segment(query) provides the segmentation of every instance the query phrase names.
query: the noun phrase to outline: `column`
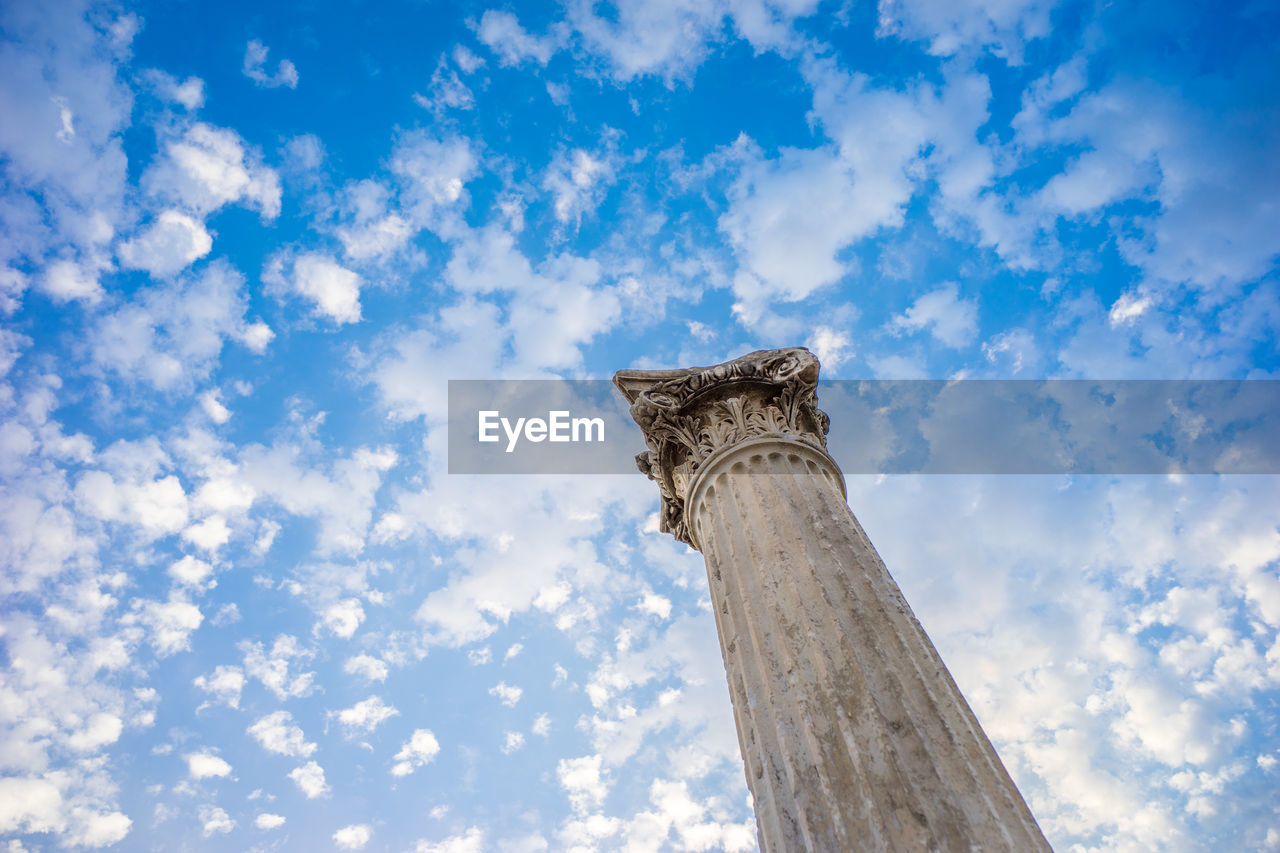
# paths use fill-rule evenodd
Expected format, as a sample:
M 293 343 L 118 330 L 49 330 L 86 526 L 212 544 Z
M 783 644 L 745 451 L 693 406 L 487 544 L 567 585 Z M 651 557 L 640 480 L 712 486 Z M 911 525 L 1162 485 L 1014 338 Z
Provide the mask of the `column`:
M 648 450 L 636 457 L 641 469 L 657 482 L 662 498 L 662 529 L 703 552 L 748 784 L 754 798 L 760 844 L 764 851 L 1047 851 L 1048 844 L 969 707 L 846 502 L 843 475 L 824 447 L 829 420 L 816 406 L 817 359 L 805 349 L 761 351 L 715 367 L 667 371 L 621 371 L 614 377 L 645 433 Z

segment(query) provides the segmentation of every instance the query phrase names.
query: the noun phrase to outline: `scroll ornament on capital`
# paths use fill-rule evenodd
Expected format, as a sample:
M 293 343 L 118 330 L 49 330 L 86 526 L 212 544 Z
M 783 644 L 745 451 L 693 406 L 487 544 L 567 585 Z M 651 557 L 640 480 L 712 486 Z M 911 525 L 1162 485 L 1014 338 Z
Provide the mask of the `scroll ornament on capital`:
M 754 352 L 717 366 L 682 370 L 620 371 L 614 381 L 631 402 L 630 413 L 644 432 L 648 449 L 635 457 L 639 469 L 657 483 L 661 494 L 660 529 L 686 544 L 693 544 L 684 512 L 689 487 L 705 462 L 722 449 L 750 439 L 774 436 L 805 442 L 825 452 L 829 418 L 816 406 L 816 389 L 820 361 L 804 347 Z

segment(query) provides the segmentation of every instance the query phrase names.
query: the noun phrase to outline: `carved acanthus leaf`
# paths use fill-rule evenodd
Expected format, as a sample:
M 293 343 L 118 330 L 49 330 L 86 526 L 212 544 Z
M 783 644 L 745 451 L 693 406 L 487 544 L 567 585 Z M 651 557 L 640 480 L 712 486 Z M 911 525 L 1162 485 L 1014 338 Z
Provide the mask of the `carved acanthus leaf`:
M 757 437 L 782 434 L 824 449 L 829 420 L 817 407 L 815 392 L 820 363 L 807 349 L 794 348 L 756 352 L 721 365 L 677 371 L 619 371 L 614 380 L 631 402 L 631 414 L 644 431 L 649 451 L 636 457 L 641 470 L 658 483 L 662 499 L 661 527 L 681 541 L 691 542 L 684 516 L 684 504 L 689 486 L 703 463 L 720 449 Z

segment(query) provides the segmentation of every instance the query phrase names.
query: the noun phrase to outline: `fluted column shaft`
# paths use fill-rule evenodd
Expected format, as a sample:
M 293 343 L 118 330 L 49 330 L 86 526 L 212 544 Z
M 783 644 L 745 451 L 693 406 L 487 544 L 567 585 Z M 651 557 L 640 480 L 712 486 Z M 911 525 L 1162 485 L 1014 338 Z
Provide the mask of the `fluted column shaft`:
M 765 851 L 1041 851 L 1049 849 L 1030 812 L 933 647 L 845 501 L 841 472 L 827 454 L 807 443 L 777 436 L 747 440 L 724 448 L 704 462 L 689 487 L 685 511 L 693 544 L 703 552 L 749 786 L 754 798 L 761 844 Z
M 761 846 L 768 853 L 853 851 L 1031 853 L 1050 850 L 1030 812 L 929 640 L 846 503 L 843 476 L 825 448 L 831 420 L 817 406 L 818 359 L 803 347 L 754 352 L 715 366 L 668 370 L 623 370 L 613 378 L 645 436 L 647 450 L 636 457 L 639 468 L 656 482 L 661 496 L 660 529 L 703 551 L 749 788 L 753 794 Z

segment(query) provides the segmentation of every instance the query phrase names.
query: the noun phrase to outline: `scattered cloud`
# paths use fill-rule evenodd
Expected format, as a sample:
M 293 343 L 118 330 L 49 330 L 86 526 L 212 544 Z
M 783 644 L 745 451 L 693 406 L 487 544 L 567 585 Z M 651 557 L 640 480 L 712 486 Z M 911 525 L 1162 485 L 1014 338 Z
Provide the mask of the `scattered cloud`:
M 392 775 L 397 777 L 409 775 L 418 768 L 432 761 L 440 751 L 439 743 L 431 731 L 424 729 L 415 729 L 409 740 L 405 742 L 395 756 L 395 763 L 391 770 Z
M 274 74 L 267 74 L 266 69 L 269 49 L 259 40 L 254 39 L 247 42 L 242 68 L 242 73 L 260 87 L 267 88 L 286 87 L 292 89 L 296 88 L 300 77 L 295 66 L 289 59 L 283 59 L 278 62 Z
M 513 13 L 491 9 L 484 12 L 480 20 L 477 32 L 480 41 L 496 53 L 502 65 L 511 66 L 527 61 L 545 66 L 557 48 L 555 40 L 549 37 L 538 37 L 527 32 Z
M 209 253 L 212 247 L 212 237 L 201 222 L 180 211 L 166 210 L 161 213 L 148 229 L 132 239 L 121 243 L 117 251 L 122 267 L 146 270 L 155 278 L 165 278 L 175 275 Z
M 208 750 L 197 753 L 192 753 L 185 756 L 190 777 L 197 780 L 209 778 L 217 778 L 228 777 L 231 773 L 231 765 L 223 759 Z
M 292 697 L 306 696 L 313 690 L 315 672 L 291 672 L 295 666 L 306 665 L 314 656 L 314 652 L 302 647 L 297 638 L 290 635 L 278 635 L 269 651 L 259 642 L 242 642 L 239 647 L 244 655 L 244 672 L 256 678 L 282 700 Z
M 238 666 L 216 666 L 211 674 L 197 676 L 193 681 L 193 685 L 197 688 L 213 695 L 216 700 L 232 708 L 238 708 L 245 681 L 244 673 Z
M 573 759 L 561 759 L 557 765 L 557 777 L 561 786 L 565 791 L 575 812 L 582 815 L 602 806 L 610 786 L 602 770 L 602 756 L 597 754 Z
M 209 838 L 216 834 L 228 834 L 236 827 L 236 823 L 225 810 L 219 807 L 204 805 L 199 808 L 199 819 L 202 825 L 202 834 L 205 838 Z
M 194 111 L 203 106 L 205 98 L 205 85 L 201 77 L 189 76 L 184 80 L 180 81 L 172 75 L 158 69 L 149 69 L 142 75 L 157 97 L 165 101 L 180 105 L 188 111 Z
M 317 253 L 306 253 L 293 258 L 277 257 L 270 260 L 262 275 L 264 281 L 277 288 L 294 293 L 313 305 L 313 314 L 331 321 L 339 326 L 361 321 L 360 293 L 362 282 L 360 275 L 342 266 L 331 258 Z
M 516 686 L 507 685 L 505 682 L 501 682 L 489 690 L 490 695 L 498 697 L 501 703 L 509 707 L 514 707 L 519 701 L 523 694 L 523 690 Z
M 385 681 L 389 671 L 387 663 L 381 659 L 365 654 L 361 654 L 347 659 L 344 665 L 344 671 L 350 674 L 356 675 L 370 682 L 380 682 Z
M 941 287 L 918 297 L 906 311 L 892 318 L 888 329 L 896 333 L 926 331 L 942 345 L 953 348 L 963 347 L 973 342 L 978 330 L 976 301 L 960 297 L 957 284 L 947 283 Z
M 278 173 L 263 164 L 260 153 L 245 144 L 237 132 L 196 121 L 165 143 L 162 157 L 153 163 L 143 177 L 143 184 L 151 194 L 195 215 L 207 215 L 228 204 L 241 203 L 258 210 L 264 219 L 274 219 L 281 211 L 281 187 Z
M 349 708 L 339 711 L 336 715 L 340 723 L 350 731 L 371 732 L 378 726 L 391 717 L 399 714 L 398 710 L 384 703 L 380 697 L 373 695 Z
M 307 799 L 314 799 L 320 797 L 328 796 L 332 790 L 326 781 L 323 768 L 313 760 L 292 770 L 288 775 L 294 782 Z
M 614 158 L 608 154 L 599 159 L 581 148 L 570 152 L 557 155 L 549 167 L 543 179 L 543 188 L 552 195 L 554 215 L 559 223 L 578 227 L 584 217 L 593 213 L 603 200 L 609 186 L 616 181 Z
M 1026 43 L 1048 35 L 1050 31 L 1050 14 L 1055 4 L 1050 0 L 1019 0 L 998 4 L 965 3 L 955 4 L 938 3 L 933 0 L 879 0 L 877 36 L 924 40 L 931 55 L 975 54 L 987 48 L 1013 65 L 1021 63 Z
M 267 715 L 259 719 L 248 728 L 247 733 L 259 742 L 261 746 L 269 752 L 302 758 L 306 758 L 315 752 L 317 745 L 313 742 L 307 742 L 301 728 L 293 723 L 292 715 L 287 711 L 280 710 Z
M 7 14 L 0 152 L 0 557 L 5 619 L 0 685 L 0 833 L 60 848 L 160 845 L 286 830 L 303 798 L 371 796 L 437 761 L 454 786 L 423 805 L 437 833 L 374 814 L 345 816 L 322 829 L 339 846 L 434 850 L 753 849 L 752 823 L 700 556 L 658 534 L 654 486 L 637 476 L 556 480 L 447 475 L 448 378 L 606 377 L 618 367 L 711 364 L 757 347 L 804 343 L 822 358 L 825 376 L 1271 378 L 1280 319 L 1277 142 L 1270 52 L 1256 18 L 1167 3 L 1154 18 L 1099 4 L 1078 20 L 1042 0 L 984 4 L 883 0 L 872 14 L 819 13 L 815 0 L 667 1 L 435 16 L 425 63 L 399 40 L 343 31 L 349 64 L 319 52 L 305 91 L 276 102 L 295 111 L 321 92 L 329 118 L 278 134 L 262 122 L 265 88 L 296 88 L 296 34 L 270 27 L 244 47 L 245 86 L 224 86 L 248 34 L 215 16 L 143 20 L 121 7 L 56 2 Z M 1057 849 L 1261 849 L 1277 845 L 1267 800 L 1280 760 L 1269 743 L 1280 612 L 1273 478 L 846 478 L 853 505 Z M 466 805 L 490 786 L 499 774 L 555 780 L 553 801 L 519 827 L 473 826 Z M 459 708 L 506 718 L 473 744 L 451 718 L 404 699 L 405 684 L 450 684 Z M 155 44 L 182 43 L 176 20 L 195 20 L 236 56 L 156 69 Z M 318 759 L 332 736 L 389 772 L 374 779 Z M 1221 32 L 1232 51 L 1206 49 L 1204 31 Z M 220 799 L 243 780 L 246 809 Z
M 333 835 L 333 839 L 337 847 L 344 850 L 355 850 L 362 849 L 368 842 L 373 834 L 370 826 L 366 824 L 352 824 L 337 830 Z

